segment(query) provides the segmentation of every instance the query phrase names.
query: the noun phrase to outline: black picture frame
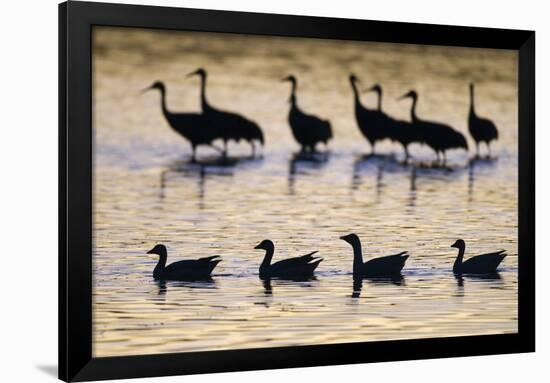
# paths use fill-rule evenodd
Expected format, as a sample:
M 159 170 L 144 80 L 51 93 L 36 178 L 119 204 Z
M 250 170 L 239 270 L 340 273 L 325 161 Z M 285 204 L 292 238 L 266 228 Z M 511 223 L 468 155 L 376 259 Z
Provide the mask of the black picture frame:
M 342 19 L 221 11 L 69 1 L 59 4 L 59 378 L 66 381 L 79 381 L 297 367 L 481 355 L 531 352 L 535 350 L 535 60 L 535 31 L 528 31 Z M 185 30 L 304 37 L 505 49 L 518 50 L 519 154 L 518 305 L 518 334 L 491 335 L 290 347 L 132 356 L 92 358 L 92 141 L 91 30 L 95 25 L 176 30 Z

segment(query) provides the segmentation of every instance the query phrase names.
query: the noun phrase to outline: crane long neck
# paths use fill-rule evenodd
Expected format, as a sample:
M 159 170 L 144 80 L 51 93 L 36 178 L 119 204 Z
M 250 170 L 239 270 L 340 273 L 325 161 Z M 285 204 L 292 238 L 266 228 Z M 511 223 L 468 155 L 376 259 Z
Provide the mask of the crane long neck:
M 360 99 L 359 94 L 356 83 L 353 79 L 351 82 L 352 89 L 353 89 L 355 104 L 356 108 L 362 106 Z
M 266 253 L 260 267 L 261 268 L 269 267 L 271 263 L 274 253 L 274 246 L 270 246 L 265 249 L 266 251 Z
M 161 105 L 162 111 L 165 117 L 168 118 L 169 115 L 171 114 L 169 110 L 168 109 L 166 99 L 166 90 L 163 88 L 160 89 L 161 97 Z
M 411 120 L 414 121 L 418 120 L 416 113 L 417 97 L 418 96 L 414 96 L 412 99 L 411 116 Z
M 474 92 L 474 88 L 472 85 L 470 88 L 470 114 L 475 114 L 475 107 Z
M 204 75 L 202 76 L 201 77 L 201 103 L 203 111 L 203 113 L 205 109 L 208 108 L 208 103 L 206 97 L 206 76 Z
M 460 271 L 462 264 L 465 252 L 465 246 L 461 246 L 460 248 L 459 246 L 459 251 L 456 259 L 453 266 L 453 271 L 455 272 Z
M 295 81 L 292 81 L 292 86 L 291 91 L 290 102 L 292 107 L 296 107 L 296 91 L 297 85 Z
M 382 91 L 379 91 L 377 92 L 378 96 L 378 103 L 377 108 L 380 113 L 382 110 Z

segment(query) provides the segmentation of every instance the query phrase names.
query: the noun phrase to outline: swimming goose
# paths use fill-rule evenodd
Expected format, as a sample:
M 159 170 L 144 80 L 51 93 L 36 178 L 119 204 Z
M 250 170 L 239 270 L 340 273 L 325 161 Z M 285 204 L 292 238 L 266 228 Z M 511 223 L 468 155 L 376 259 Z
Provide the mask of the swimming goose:
M 453 273 L 458 274 L 488 274 L 495 273 L 497 268 L 503 259 L 506 257 L 505 250 L 500 250 L 496 252 L 484 254 L 472 257 L 465 261 L 463 261 L 465 250 L 465 243 L 462 239 L 458 239 L 451 247 L 457 248 L 459 251 L 458 255 L 453 265 Z
M 254 248 L 267 251 L 259 269 L 261 279 L 274 277 L 283 278 L 301 278 L 313 276 L 313 272 L 322 260 L 322 258 L 312 256 L 318 252 L 315 251 L 303 256 L 285 259 L 272 264 L 271 263 L 274 253 L 274 243 L 270 240 L 264 240 Z
M 362 276 L 367 277 L 387 277 L 398 276 L 403 268 L 409 256 L 406 251 L 393 255 L 386 256 L 375 258 L 363 263 L 362 251 L 359 237 L 354 233 L 340 237 L 340 238 L 350 244 L 353 248 L 354 255 L 353 268 L 354 277 Z
M 166 266 L 167 256 L 167 250 L 165 246 L 161 244 L 157 244 L 154 248 L 148 251 L 147 254 L 154 254 L 159 255 L 159 259 L 158 263 L 154 269 L 153 274 L 154 279 L 159 280 L 181 280 L 204 279 L 209 278 L 212 271 L 221 260 L 218 255 L 196 259 L 197 260 L 186 260 L 178 261 Z

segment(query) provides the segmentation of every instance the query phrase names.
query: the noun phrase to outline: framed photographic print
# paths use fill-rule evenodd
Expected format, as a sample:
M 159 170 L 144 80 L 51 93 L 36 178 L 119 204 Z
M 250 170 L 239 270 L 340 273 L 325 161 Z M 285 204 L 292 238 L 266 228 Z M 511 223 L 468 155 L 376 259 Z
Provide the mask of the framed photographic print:
M 526 31 L 79 2 L 71 1 L 59 5 L 59 223 L 59 375 L 62 380 L 75 381 L 524 352 L 534 351 L 534 32 Z

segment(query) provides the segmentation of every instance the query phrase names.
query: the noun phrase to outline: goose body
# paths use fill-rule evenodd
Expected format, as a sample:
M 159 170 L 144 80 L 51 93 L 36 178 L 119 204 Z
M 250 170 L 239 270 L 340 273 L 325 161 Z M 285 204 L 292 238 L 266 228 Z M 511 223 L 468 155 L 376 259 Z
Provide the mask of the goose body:
M 167 250 L 165 246 L 161 244 L 160 243 L 146 253 L 159 255 L 159 260 L 153 272 L 154 279 L 159 280 L 179 280 L 202 279 L 209 278 L 213 270 L 221 260 L 218 255 L 191 260 L 181 260 L 168 265 L 166 265 L 167 257 Z
M 354 110 L 356 121 L 360 131 L 370 144 L 372 154 L 375 154 L 375 146 L 377 142 L 386 139 L 384 138 L 389 138 L 388 133 L 383 127 L 384 115 L 378 111 L 369 109 L 362 105 L 357 87 L 358 79 L 355 75 L 351 74 L 349 78 L 354 95 Z
M 378 106 L 377 110 L 380 114 L 378 121 L 379 125 L 379 129 L 383 130 L 386 132 L 385 136 L 389 137 L 392 141 L 400 143 L 403 148 L 406 161 L 410 156 L 408 149 L 410 144 L 415 142 L 422 143 L 423 141 L 422 137 L 418 130 L 409 122 L 395 119 L 384 113 L 382 109 L 382 98 L 383 94 L 382 87 L 376 84 L 370 88 L 365 90 L 367 92 L 372 91 L 376 92 L 378 96 Z
M 316 145 L 321 142 L 327 145 L 329 140 L 332 138 L 332 129 L 329 121 L 320 118 L 316 116 L 305 113 L 298 107 L 296 99 L 296 93 L 297 81 L 295 77 L 291 75 L 281 80 L 291 82 L 292 86 L 290 101 L 291 106 L 288 117 L 288 121 L 295 140 L 300 144 L 302 152 L 308 151 L 315 152 Z
M 470 107 L 468 121 L 469 132 L 476 143 L 476 153 L 479 157 L 479 142 L 485 142 L 490 154 L 490 141 L 498 139 L 498 131 L 494 123 L 489 119 L 478 117 L 475 111 L 474 90 L 474 84 L 470 84 Z
M 350 234 L 339 238 L 349 243 L 352 246 L 354 254 L 353 269 L 353 273 L 354 277 L 394 277 L 400 275 L 401 272 L 409 256 L 406 251 L 393 255 L 385 256 L 372 259 L 364 263 L 363 261 L 361 244 L 359 237 L 355 234 Z
M 472 257 L 465 261 L 463 260 L 465 251 L 465 243 L 462 239 L 458 239 L 451 247 L 457 248 L 459 252 L 457 257 L 453 265 L 453 273 L 458 274 L 492 274 L 496 272 L 499 265 L 506 256 L 505 250 L 501 250 L 491 253 L 484 254 Z
M 448 125 L 436 122 L 428 121 L 418 118 L 416 112 L 416 108 L 418 97 L 417 92 L 412 90 L 400 98 L 410 98 L 413 100 L 411 110 L 411 121 L 415 128 L 418 130 L 423 142 L 425 143 L 436 152 L 438 161 L 440 158 L 440 152 L 443 156 L 443 163 L 445 163 L 447 150 L 462 148 L 468 151 L 468 145 L 464 136 L 459 132 Z
M 166 88 L 164 83 L 157 81 L 145 90 L 156 89 L 160 91 L 161 97 L 161 108 L 165 118 L 172 129 L 190 142 L 192 149 L 192 159 L 194 162 L 196 155 L 196 150 L 199 145 L 207 145 L 217 149 L 212 143 L 218 138 L 219 132 L 202 114 L 196 113 L 173 113 L 168 109 L 166 101 Z
M 198 75 L 201 80 L 201 105 L 203 114 L 206 120 L 219 131 L 219 138 L 223 139 L 224 147 L 224 154 L 227 154 L 227 145 L 230 140 L 238 142 L 241 140 L 247 141 L 252 147 L 252 155 L 255 156 L 255 141 L 259 142 L 263 147 L 264 143 L 264 136 L 260 127 L 254 122 L 239 114 L 218 109 L 214 107 L 207 101 L 206 94 L 206 89 L 207 73 L 203 68 L 198 69 L 187 76 Z
M 260 278 L 305 278 L 313 276 L 314 271 L 322 260 L 320 257 L 314 257 L 317 251 L 301 256 L 282 260 L 272 264 L 271 263 L 274 253 L 274 245 L 272 241 L 268 240 L 264 240 L 254 248 L 266 250 L 265 256 L 259 268 Z

